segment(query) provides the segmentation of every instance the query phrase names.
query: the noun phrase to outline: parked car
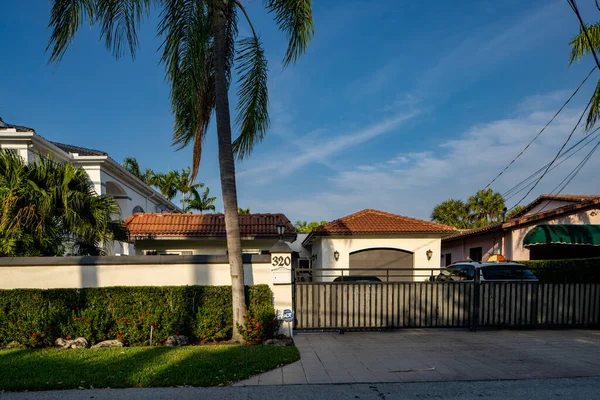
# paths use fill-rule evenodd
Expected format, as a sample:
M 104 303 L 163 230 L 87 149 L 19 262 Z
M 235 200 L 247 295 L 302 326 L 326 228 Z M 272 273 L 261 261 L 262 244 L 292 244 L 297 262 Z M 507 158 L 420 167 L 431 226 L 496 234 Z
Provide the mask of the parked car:
M 465 261 L 455 263 L 450 265 L 437 276 L 430 278 L 430 281 L 439 282 L 474 281 L 475 277 L 475 271 L 479 269 L 481 282 L 519 282 L 523 281 L 532 282 L 536 282 L 537 278 L 525 265 L 511 262 L 483 262 Z
M 350 276 L 341 276 L 337 277 L 332 281 L 335 283 L 378 283 L 383 282 L 378 277 L 372 276 L 348 275 Z

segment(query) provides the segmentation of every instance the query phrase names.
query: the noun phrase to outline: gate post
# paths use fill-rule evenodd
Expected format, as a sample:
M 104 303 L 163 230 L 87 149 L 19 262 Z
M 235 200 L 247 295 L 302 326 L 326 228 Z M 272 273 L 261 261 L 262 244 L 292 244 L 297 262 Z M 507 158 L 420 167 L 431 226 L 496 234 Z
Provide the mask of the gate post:
M 469 331 L 476 332 L 477 328 L 479 324 L 480 302 L 481 280 L 480 274 L 481 272 L 479 268 L 475 268 L 475 273 L 472 304 L 472 324 Z
M 292 250 L 286 242 L 280 240 L 270 249 L 271 259 L 271 267 L 272 283 L 270 286 L 273 293 L 273 303 L 278 318 L 282 321 L 279 333 L 288 335 L 292 338 L 292 326 L 290 325 L 295 323 L 289 320 L 290 317 L 294 319 L 293 289 L 292 264 Z M 289 315 L 290 311 L 293 314 Z

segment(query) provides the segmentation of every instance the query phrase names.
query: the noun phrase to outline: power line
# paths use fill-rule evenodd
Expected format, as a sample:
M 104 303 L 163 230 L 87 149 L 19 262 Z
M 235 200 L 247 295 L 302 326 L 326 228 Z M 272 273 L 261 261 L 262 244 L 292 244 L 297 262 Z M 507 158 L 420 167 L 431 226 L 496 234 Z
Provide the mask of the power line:
M 553 189 L 552 194 L 559 186 L 560 188 L 556 194 L 561 193 L 570 183 L 581 170 L 589 160 L 593 154 L 597 149 L 600 145 L 600 141 L 599 141 L 570 174 L 565 177 L 562 182 Z
M 571 95 L 554 115 L 551 119 L 540 131 L 525 147 L 501 172 L 486 185 L 484 189 L 488 188 L 513 164 L 530 146 L 545 130 L 556 118 L 568 104 L 578 92 L 588 79 L 597 67 L 593 67 L 585 78 Z
M 557 168 L 592 142 L 596 138 L 600 137 L 600 133 L 596 133 L 600 130 L 600 127 L 598 127 L 564 152 L 563 152 L 559 158 L 565 158 L 561 162 L 553 166 L 550 170 L 551 171 Z M 528 183 L 543 171 L 551 163 L 547 163 L 538 170 L 502 194 L 503 198 L 508 200 L 524 190 L 532 184 L 533 182 Z M 577 150 L 573 151 L 576 147 L 580 147 Z M 582 146 L 582 142 L 586 142 Z
M 600 62 L 594 48 L 586 26 L 583 21 L 580 14 L 575 0 L 567 0 L 568 4 L 569 4 L 576 15 L 579 21 L 582 32 L 583 31 L 589 46 L 594 58 L 597 67 L 600 68 Z
M 558 158 L 562 152 L 562 151 L 568 143 L 581 122 L 584 116 L 592 101 L 591 98 L 587 105 L 583 111 L 575 126 L 567 138 L 567 139 L 563 144 L 554 158 L 548 165 L 548 166 L 541 176 L 537 180 L 535 183 L 528 191 L 511 209 L 512 209 L 522 202 L 533 190 L 535 188 L 548 172 L 550 168 Z

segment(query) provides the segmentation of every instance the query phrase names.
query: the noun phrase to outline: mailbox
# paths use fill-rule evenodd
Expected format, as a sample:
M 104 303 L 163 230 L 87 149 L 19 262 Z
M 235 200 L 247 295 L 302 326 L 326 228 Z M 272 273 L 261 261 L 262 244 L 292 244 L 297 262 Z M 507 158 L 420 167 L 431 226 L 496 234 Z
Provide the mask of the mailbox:
M 272 270 L 272 275 L 273 283 L 274 285 L 283 284 L 290 284 L 292 283 L 291 274 L 291 269 L 283 267 L 279 267 Z

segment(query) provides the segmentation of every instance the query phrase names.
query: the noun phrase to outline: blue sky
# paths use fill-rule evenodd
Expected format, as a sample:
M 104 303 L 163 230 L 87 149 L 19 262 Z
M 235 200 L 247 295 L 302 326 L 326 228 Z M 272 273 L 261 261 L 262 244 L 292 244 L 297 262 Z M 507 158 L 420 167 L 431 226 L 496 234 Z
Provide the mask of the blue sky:
M 434 205 L 450 197 L 464 198 L 486 185 L 543 126 L 594 65 L 589 58 L 569 68 L 569 40 L 578 30 L 577 21 L 565 1 L 433 1 L 426 4 L 404 1 L 330 0 L 314 2 L 315 37 L 306 55 L 285 71 L 280 67 L 286 41 L 257 1 L 246 2 L 255 26 L 262 35 L 269 63 L 271 129 L 252 157 L 237 164 L 239 205 L 255 212 L 283 212 L 293 220 L 330 220 L 368 207 L 427 219 Z M 105 150 L 117 161 L 135 155 L 142 166 L 161 171 L 188 166 L 192 155 L 188 149 L 176 153 L 170 146 L 172 127 L 167 85 L 157 49 L 162 41 L 155 36 L 159 12 L 155 12 L 140 30 L 140 47 L 135 62 L 126 57 L 116 61 L 99 39 L 98 30 L 84 24 L 60 65 L 48 65 L 45 49 L 49 38 L 49 1 L 4 2 L 0 30 L 0 115 L 6 122 L 29 126 L 50 140 Z M 600 75 L 597 71 L 558 120 L 507 173 L 492 186 L 502 193 L 552 159 L 573 126 Z M 199 178 L 220 198 L 215 129 L 213 125 L 206 143 Z M 596 155 L 564 191 L 570 193 L 600 193 L 595 173 L 600 164 Z M 584 156 L 583 151 L 552 172 L 526 200 L 552 190 Z M 600 15 L 591 1 L 579 3 L 583 17 L 594 23 Z M 249 32 L 241 20 L 241 35 Z M 584 133 L 578 130 L 573 140 L 579 140 Z M 235 86 L 230 95 L 235 106 Z M 510 206 L 520 196 L 508 200 Z

